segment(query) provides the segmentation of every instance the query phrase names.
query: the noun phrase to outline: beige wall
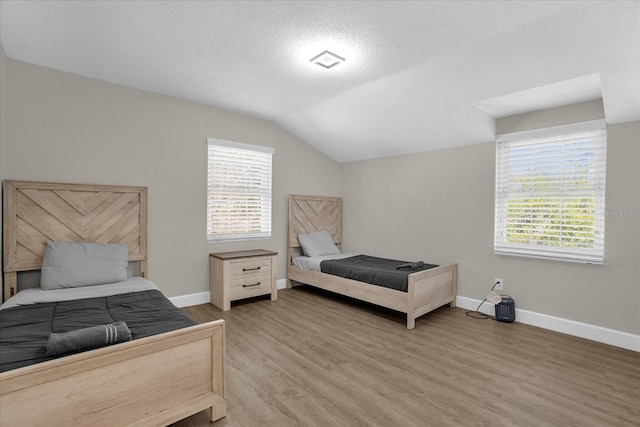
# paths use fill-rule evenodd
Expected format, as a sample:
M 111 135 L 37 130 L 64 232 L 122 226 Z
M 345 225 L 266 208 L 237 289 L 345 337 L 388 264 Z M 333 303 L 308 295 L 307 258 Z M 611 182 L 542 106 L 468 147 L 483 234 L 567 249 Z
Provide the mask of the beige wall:
M 7 65 L 8 59 L 5 52 L 1 44 L 0 46 L 0 173 L 1 173 L 3 164 L 2 151 L 2 141 L 4 140 L 5 128 L 5 96 L 2 96 L 5 94 L 7 86 Z
M 5 95 L 7 87 L 7 65 L 8 59 L 2 46 L 0 43 L 0 177 L 2 177 L 3 166 L 4 162 L 3 151 L 3 146 L 5 139 L 5 100 L 6 96 Z M 0 238 L 0 259 L 3 252 L 2 238 Z M 3 276 L 0 274 L 0 289 L 2 289 L 3 280 Z M 2 196 L 2 188 L 0 185 L 0 201 Z M 0 237 L 2 232 L 0 229 Z M 0 266 L 2 265 L 0 261 Z
M 557 107 L 548 109 L 501 118 L 496 121 L 496 135 L 505 134 L 522 131 L 582 122 L 605 119 L 604 105 L 602 98 L 597 100 L 587 101 L 566 106 Z
M 124 87 L 9 59 L 7 66 L 7 86 L 2 95 L 6 105 L 6 131 L 2 140 L 2 179 L 40 180 L 58 182 L 134 185 L 149 186 L 149 276 L 169 297 L 208 291 L 208 253 L 220 251 L 262 248 L 278 251 L 278 278 L 285 278 L 288 195 L 292 193 L 335 194 L 339 193 L 339 165 L 335 162 L 273 123 L 195 103 Z M 273 238 L 268 240 L 209 245 L 206 240 L 206 137 L 273 147 Z
M 344 205 L 343 246 L 345 250 L 410 260 L 421 260 L 438 263 L 459 262 L 458 295 L 481 300 L 486 295 L 496 276 L 504 279 L 505 293 L 514 297 L 518 308 L 635 334 L 640 331 L 640 121 L 609 126 L 608 133 L 606 243 L 605 264 L 600 266 L 508 256 L 498 256 L 493 254 L 495 147 L 493 142 L 445 150 L 341 164 L 341 190 Z M 572 108 L 562 109 L 499 121 L 498 128 L 514 131 L 539 126 L 551 116 L 557 125 L 577 118 L 589 119 L 598 118 L 599 100 Z

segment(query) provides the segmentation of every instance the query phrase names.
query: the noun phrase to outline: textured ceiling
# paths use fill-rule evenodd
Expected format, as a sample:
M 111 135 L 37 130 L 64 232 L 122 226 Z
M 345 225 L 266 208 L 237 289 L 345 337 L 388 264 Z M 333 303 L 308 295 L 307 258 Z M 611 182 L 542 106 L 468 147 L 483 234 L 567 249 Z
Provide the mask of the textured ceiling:
M 640 2 L 558 1 L 383 2 L 273 1 L 256 2 L 170 1 L 0 1 L 0 41 L 10 58 L 132 87 L 212 105 L 274 121 L 334 159 L 341 162 L 487 142 L 494 138 L 494 118 L 602 97 L 609 124 L 640 119 Z M 329 70 L 308 61 L 327 48 L 347 60 Z

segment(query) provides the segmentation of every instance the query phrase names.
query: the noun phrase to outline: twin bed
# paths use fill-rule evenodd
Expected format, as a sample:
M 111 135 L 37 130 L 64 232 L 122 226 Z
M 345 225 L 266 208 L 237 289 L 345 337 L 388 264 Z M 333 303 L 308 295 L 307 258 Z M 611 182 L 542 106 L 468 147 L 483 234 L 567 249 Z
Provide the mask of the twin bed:
M 224 367 L 225 341 L 223 320 L 198 325 L 173 305 L 147 279 L 147 190 L 143 187 L 106 186 L 12 181 L 4 181 L 3 247 L 5 303 L 0 311 L 0 331 L 3 371 L 0 375 L 0 426 L 138 425 L 167 425 L 211 407 L 211 419 L 216 420 L 226 415 Z M 128 261 L 137 261 L 140 278 L 127 279 L 120 283 L 45 290 L 29 289 L 10 299 L 18 290 L 17 272 L 41 269 L 47 241 L 72 242 L 96 242 L 112 248 L 117 242 L 128 251 Z M 50 332 L 62 332 L 117 320 L 124 320 L 130 327 L 134 340 L 62 357 L 46 356 L 47 338 Z
M 410 268 L 406 277 L 406 285 L 395 288 L 380 285 L 378 277 L 373 278 L 369 283 L 322 272 L 315 264 L 321 264 L 328 259 L 340 258 L 339 254 L 315 257 L 306 257 L 300 243 L 305 237 L 323 233 L 328 234 L 335 245 L 340 246 L 342 239 L 342 203 L 341 198 L 291 195 L 289 201 L 288 261 L 287 270 L 288 287 L 292 286 L 293 281 L 313 286 L 398 311 L 407 314 L 407 329 L 413 329 L 417 318 L 445 304 L 455 307 L 457 276 L 457 267 L 455 263 L 422 269 Z M 387 270 L 402 269 L 403 261 L 393 262 Z M 370 274 L 359 274 L 353 271 L 347 276 L 361 278 Z M 360 258 L 356 263 L 363 264 L 370 260 Z M 325 252 L 320 249 L 313 252 L 321 254 Z M 355 269 L 360 269 L 356 264 Z

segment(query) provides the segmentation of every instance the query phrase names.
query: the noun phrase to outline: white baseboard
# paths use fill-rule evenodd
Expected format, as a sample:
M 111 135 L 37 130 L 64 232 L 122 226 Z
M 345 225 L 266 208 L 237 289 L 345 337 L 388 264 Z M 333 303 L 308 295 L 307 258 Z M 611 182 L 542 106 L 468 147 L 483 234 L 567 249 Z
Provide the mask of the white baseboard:
M 173 304 L 180 308 L 198 305 L 208 303 L 210 302 L 210 292 L 206 291 L 208 292 L 204 292 L 173 297 L 168 298 Z
M 198 305 L 208 303 L 210 302 L 210 292 L 200 292 L 202 293 L 197 293 L 173 297 L 168 298 L 173 304 L 180 308 Z M 286 279 L 278 279 L 277 282 L 277 289 L 286 289 Z
M 530 311 L 516 308 L 516 321 L 522 323 L 599 342 L 619 347 L 638 352 L 640 352 L 640 335 L 633 334 L 575 321 Z M 457 296 L 456 301 L 457 306 L 469 310 L 475 310 L 481 302 L 480 300 Z M 493 304 L 486 303 L 481 307 L 480 311 L 486 314 L 494 315 Z

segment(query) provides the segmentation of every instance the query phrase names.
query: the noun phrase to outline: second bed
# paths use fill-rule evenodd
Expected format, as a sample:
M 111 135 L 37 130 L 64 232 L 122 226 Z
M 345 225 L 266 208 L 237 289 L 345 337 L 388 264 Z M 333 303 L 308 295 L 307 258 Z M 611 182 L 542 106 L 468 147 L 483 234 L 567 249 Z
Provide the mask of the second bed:
M 326 231 L 331 237 L 334 243 L 339 246 L 342 239 L 341 199 L 334 197 L 305 196 L 291 195 L 289 201 L 288 263 L 287 268 L 288 287 L 292 287 L 292 282 L 303 283 L 401 312 L 407 314 L 407 329 L 414 329 L 416 318 L 444 305 L 455 306 L 457 280 L 457 267 L 455 263 L 436 266 L 407 274 L 406 290 L 400 290 L 325 273 L 301 266 L 299 257 L 304 255 L 300 243 L 300 236 L 304 239 L 306 235 Z M 351 254 L 342 254 L 338 256 L 334 254 L 324 259 L 351 258 Z M 322 259 L 316 259 L 310 262 L 319 264 Z M 296 266 L 293 259 L 297 259 Z

